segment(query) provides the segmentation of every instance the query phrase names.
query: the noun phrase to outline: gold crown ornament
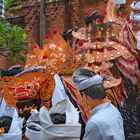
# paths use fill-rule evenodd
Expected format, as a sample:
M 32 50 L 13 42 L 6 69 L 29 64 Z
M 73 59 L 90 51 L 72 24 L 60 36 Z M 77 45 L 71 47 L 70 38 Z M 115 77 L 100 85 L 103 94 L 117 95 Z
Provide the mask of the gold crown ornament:
M 69 43 L 64 40 L 57 32 L 56 34 L 54 34 L 52 38 L 50 37 L 45 38 L 43 42 L 43 47 L 42 51 L 39 47 L 35 47 L 35 48 L 32 55 L 29 55 L 28 54 L 26 63 L 25 68 L 29 68 L 33 66 L 44 66 L 48 72 L 51 72 L 52 74 L 56 73 L 65 75 L 66 74 L 72 74 L 74 70 L 75 70 L 84 64 L 83 56 L 79 57 L 77 57 L 76 52 L 72 49 L 74 48 L 70 47 Z

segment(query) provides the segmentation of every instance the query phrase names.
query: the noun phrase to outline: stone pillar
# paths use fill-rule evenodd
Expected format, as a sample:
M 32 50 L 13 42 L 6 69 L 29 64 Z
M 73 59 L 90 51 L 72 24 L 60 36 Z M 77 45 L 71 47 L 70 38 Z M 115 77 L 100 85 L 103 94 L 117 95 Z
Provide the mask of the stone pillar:
M 27 36 L 27 42 L 29 51 L 31 51 L 32 48 L 31 47 L 36 44 L 39 44 L 39 6 L 38 8 L 34 6 L 30 6 L 32 7 L 28 8 L 28 12 L 27 12 L 28 14 L 24 17 L 25 21 L 26 28 L 25 26 L 25 28 Z
M 65 29 L 65 24 L 64 26 L 65 22 L 65 2 L 63 1 L 59 1 L 61 2 L 55 2 L 47 3 L 46 10 L 46 31 L 47 33 L 51 33 L 51 30 L 54 29 L 58 29 L 58 30 L 60 33 L 61 34 L 63 33 Z
M 80 14 L 81 9 L 80 8 L 80 0 L 71 0 L 71 8 L 72 6 L 71 11 L 71 13 L 72 17 L 71 15 L 72 19 L 72 23 L 73 27 L 78 26 L 78 28 L 81 23 Z

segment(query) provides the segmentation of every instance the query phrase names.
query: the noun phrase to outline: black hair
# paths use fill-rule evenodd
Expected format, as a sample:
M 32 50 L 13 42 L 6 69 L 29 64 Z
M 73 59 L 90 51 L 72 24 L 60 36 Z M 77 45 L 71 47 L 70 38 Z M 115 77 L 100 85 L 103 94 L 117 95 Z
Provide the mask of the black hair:
M 70 29 L 66 31 L 62 34 L 62 36 L 65 41 L 73 39 L 72 38 L 72 29 Z
M 89 25 L 90 24 L 94 21 L 96 21 L 96 19 L 104 19 L 105 16 L 102 15 L 97 12 L 93 12 L 93 13 L 86 17 L 85 22 L 85 23 L 88 27 Z
M 65 41 L 73 39 L 72 38 L 72 31 L 77 31 L 78 29 L 78 27 L 74 27 L 76 28 L 69 29 L 63 32 L 62 36 Z
M 99 84 L 91 86 L 89 88 L 79 91 L 84 94 L 85 94 L 93 99 L 104 99 L 106 96 L 105 88 L 104 88 L 103 84 Z

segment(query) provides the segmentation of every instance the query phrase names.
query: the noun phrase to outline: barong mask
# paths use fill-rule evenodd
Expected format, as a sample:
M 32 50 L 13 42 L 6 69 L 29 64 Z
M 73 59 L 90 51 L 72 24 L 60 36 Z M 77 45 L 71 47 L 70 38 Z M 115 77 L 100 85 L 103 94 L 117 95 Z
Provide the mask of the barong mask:
M 13 106 L 15 107 L 17 102 L 20 100 L 34 98 L 39 92 L 42 87 L 43 83 L 46 82 L 46 78 L 47 80 L 49 76 L 51 80 L 52 78 L 48 74 L 47 76 L 44 70 L 39 70 L 37 71 L 27 72 L 17 75 L 19 76 L 4 77 L 1 79 L 0 80 L 1 80 L 2 92 L 8 106 Z M 45 96 L 41 94 L 40 93 L 40 97 L 42 98 Z M 49 83 L 48 85 L 53 82 L 47 82 Z

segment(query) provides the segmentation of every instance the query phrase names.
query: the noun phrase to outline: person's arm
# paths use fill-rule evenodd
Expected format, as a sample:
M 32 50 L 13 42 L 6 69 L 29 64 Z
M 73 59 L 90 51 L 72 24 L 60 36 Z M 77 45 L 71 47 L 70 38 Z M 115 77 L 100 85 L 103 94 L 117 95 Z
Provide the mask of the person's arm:
M 91 121 L 89 121 L 86 125 L 85 133 L 83 139 L 84 140 L 101 140 L 102 139 L 102 135 L 100 129 L 97 125 L 97 124 Z

